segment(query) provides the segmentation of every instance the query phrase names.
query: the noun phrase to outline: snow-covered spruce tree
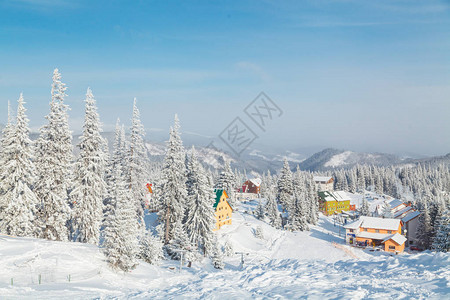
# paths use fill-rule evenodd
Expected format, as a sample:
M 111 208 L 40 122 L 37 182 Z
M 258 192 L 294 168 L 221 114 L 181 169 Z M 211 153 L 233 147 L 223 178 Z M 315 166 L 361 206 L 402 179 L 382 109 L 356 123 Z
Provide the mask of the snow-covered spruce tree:
M 269 220 L 270 225 L 276 228 L 281 228 L 282 223 L 276 200 L 276 187 L 273 181 L 269 170 L 266 179 L 263 183 L 264 188 L 264 192 L 263 196 L 266 200 L 265 211 Z
M 12 126 L 12 120 L 9 119 L 9 127 L 2 141 L 2 172 L 0 176 L 0 183 L 1 187 L 0 202 L 4 208 L 0 212 L 0 232 L 11 235 L 20 236 L 36 236 L 38 231 L 35 222 L 36 208 L 38 204 L 38 199 L 33 191 L 33 187 L 35 179 L 35 167 L 32 160 L 32 143 L 29 137 L 28 119 L 25 113 L 23 94 L 19 95 L 16 119 L 16 124 Z
M 66 88 L 64 83 L 61 82 L 61 75 L 56 68 L 53 74 L 53 80 L 51 93 L 52 97 L 50 104 L 50 111 L 46 118 L 48 123 L 40 128 L 40 135 L 35 144 L 35 163 L 38 177 L 36 182 L 35 191 L 40 201 L 39 219 L 42 232 L 41 237 L 46 239 L 64 241 L 68 240 L 69 234 L 67 226 L 70 218 L 70 207 L 68 201 L 68 192 L 71 187 L 72 177 L 73 148 L 72 145 L 72 135 L 69 129 L 67 112 L 69 108 L 64 102 Z
M 211 252 L 213 250 L 205 248 L 211 244 L 211 240 L 213 239 L 213 231 L 215 227 L 215 221 L 214 206 L 215 196 L 213 188 L 208 183 L 206 174 L 197 157 L 194 147 L 192 146 L 191 155 L 188 161 L 187 180 L 186 184 L 187 188 L 187 196 L 186 217 L 187 217 L 185 225 L 190 241 L 200 249 L 205 255 Z
M 172 259 L 177 260 L 181 259 L 181 255 L 183 254 L 183 260 L 191 262 L 198 259 L 198 255 L 197 247 L 190 240 L 185 229 L 183 224 L 182 224 L 181 220 L 177 220 L 173 227 L 173 237 L 168 244 L 164 246 L 163 250 L 164 250 L 166 256 Z
M 0 141 L 0 179 L 3 179 L 0 182 L 0 196 L 7 192 L 6 190 L 2 190 L 3 186 L 2 181 L 9 175 L 6 168 L 8 162 L 14 158 L 14 152 L 6 150 L 14 143 L 15 123 L 13 114 L 10 103 L 8 100 L 8 119 L 7 123 L 2 132 L 2 135 Z M 1 217 L 1 212 L 5 205 L 0 202 L 0 215 Z
M 234 250 L 232 242 L 228 239 L 227 239 L 224 245 L 224 255 L 228 257 L 235 255 L 234 254 Z
M 217 189 L 224 189 L 229 197 L 228 202 L 233 209 L 237 208 L 236 207 L 235 183 L 236 181 L 235 176 L 232 170 L 231 169 L 230 162 L 228 159 L 225 163 L 225 165 L 224 169 L 220 174 L 217 183 L 215 187 Z
M 214 244 L 214 254 L 212 258 L 212 263 L 215 269 L 223 269 L 225 265 L 224 266 L 223 257 L 223 253 L 219 246 L 218 242 L 216 241 Z
M 293 203 L 292 199 L 293 191 L 293 182 L 292 173 L 290 169 L 289 164 L 286 158 L 284 158 L 284 164 L 282 169 L 279 174 L 278 181 L 277 200 L 283 207 L 284 210 L 287 210 Z
M 140 119 L 140 113 L 136 105 L 136 97 L 133 104 L 133 110 L 132 123 L 130 135 L 128 159 L 128 180 L 130 191 L 133 196 L 133 200 L 135 204 L 138 221 L 139 230 L 143 236 L 145 228 L 144 219 L 144 209 L 147 190 L 146 185 L 149 179 L 149 170 L 150 166 L 147 148 L 146 148 L 144 139 L 145 135 L 145 131 Z
M 165 245 L 169 244 L 171 240 L 175 238 L 174 233 L 174 227 L 177 221 L 183 221 L 185 214 L 185 208 L 187 196 L 186 185 L 185 158 L 185 151 L 179 134 L 180 124 L 176 114 L 174 127 L 170 129 L 170 135 L 168 143 L 161 176 L 161 181 L 158 187 L 159 203 L 160 209 L 158 215 L 160 223 L 158 230 L 163 240 Z
M 80 153 L 75 165 L 74 176 L 74 188 L 70 194 L 70 200 L 73 204 L 73 224 L 74 230 L 73 237 L 76 241 L 84 243 L 98 244 L 99 240 L 100 228 L 103 217 L 103 201 L 106 197 L 106 185 L 104 179 L 105 176 L 106 156 L 103 150 L 106 142 L 101 136 L 101 128 L 95 100 L 91 90 L 88 87 L 85 103 L 85 119 L 83 127 L 83 132 L 78 145 L 80 149 Z
M 433 229 L 431 225 L 431 221 L 430 217 L 429 212 L 427 201 L 425 201 L 422 206 L 420 211 L 422 213 L 419 217 L 417 231 L 417 235 L 419 240 L 419 244 L 425 249 L 429 249 L 431 242 L 431 237 Z
M 254 234 L 256 238 L 260 239 L 264 239 L 264 235 L 262 227 L 260 225 L 256 227 Z
M 435 237 L 433 238 L 432 249 L 433 251 L 440 252 L 449 252 L 450 250 L 450 211 L 448 210 L 444 212 L 443 212 L 439 218 L 436 221 L 437 228 Z
M 360 210 L 360 215 L 363 216 L 369 216 L 370 213 L 369 208 L 369 204 L 366 198 L 363 196 L 362 202 Z
M 106 169 L 105 183 L 106 183 L 108 187 L 113 186 L 115 182 L 116 176 L 114 176 L 114 172 L 118 167 L 121 171 L 121 177 L 126 175 L 124 171 L 127 167 L 125 137 L 123 126 L 120 125 L 120 120 L 118 119 L 116 123 L 115 132 L 115 136 L 113 148 L 113 152 L 108 161 Z M 113 195 L 110 193 L 114 193 L 113 189 L 108 189 L 107 193 L 107 197 L 104 201 L 104 218 L 106 218 L 115 205 Z
M 306 213 L 307 213 L 305 194 L 297 187 L 294 192 L 294 198 L 293 205 L 290 206 L 288 212 L 288 230 L 293 231 L 306 231 L 310 229 L 307 223 Z
M 309 212 L 307 216 L 307 222 L 313 225 L 316 225 L 318 221 L 319 215 L 319 204 L 317 195 L 317 191 L 316 187 L 312 174 L 308 174 L 306 178 L 306 184 L 307 194 L 309 205 Z
M 261 220 L 263 220 L 265 217 L 265 207 L 262 202 L 261 199 L 258 199 L 258 203 L 257 207 L 255 211 L 255 217 Z
M 104 239 L 102 245 L 104 249 L 104 253 L 109 263 L 113 268 L 120 269 L 124 271 L 128 271 L 136 267 L 137 263 L 136 259 L 139 251 L 137 231 L 137 222 L 135 208 L 132 200 L 132 196 L 129 191 L 122 168 L 119 164 L 113 171 L 109 194 L 111 198 L 111 202 L 110 210 L 103 224 L 104 229 L 103 234 Z
M 152 235 L 149 231 L 146 231 L 145 237 L 141 239 L 141 252 L 139 256 L 140 258 L 146 262 L 151 264 L 155 264 L 159 261 L 164 258 L 163 251 L 163 245 L 161 241 L 156 237 Z

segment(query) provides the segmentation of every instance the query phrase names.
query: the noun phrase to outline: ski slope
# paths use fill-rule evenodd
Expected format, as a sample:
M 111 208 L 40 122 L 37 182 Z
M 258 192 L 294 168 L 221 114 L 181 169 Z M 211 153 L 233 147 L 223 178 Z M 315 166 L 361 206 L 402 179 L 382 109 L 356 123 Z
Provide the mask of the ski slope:
M 245 253 L 243 266 L 240 254 L 225 258 L 225 270 L 217 270 L 212 267 L 209 259 L 194 263 L 192 268 L 183 267 L 180 273 L 178 261 L 163 261 L 158 267 L 141 262 L 138 268 L 129 273 L 116 273 L 109 269 L 99 248 L 91 245 L 75 243 L 52 242 L 38 239 L 0 236 L 0 299 L 57 299 L 61 298 L 80 299 L 103 298 L 152 299 L 181 298 L 220 299 L 257 299 L 330 298 L 356 299 L 371 298 L 406 299 L 413 298 L 444 299 L 450 296 L 450 258 L 448 254 L 427 252 L 418 254 L 391 255 L 381 252 L 372 252 L 354 248 L 345 245 L 331 219 L 321 216 L 318 226 L 313 226 L 309 232 L 289 232 L 277 230 L 249 214 L 256 203 L 243 204 L 233 215 L 233 224 L 218 231 L 219 241 L 223 244 L 228 239 L 233 243 L 234 251 Z M 258 225 L 263 228 L 264 239 L 255 238 L 254 231 Z

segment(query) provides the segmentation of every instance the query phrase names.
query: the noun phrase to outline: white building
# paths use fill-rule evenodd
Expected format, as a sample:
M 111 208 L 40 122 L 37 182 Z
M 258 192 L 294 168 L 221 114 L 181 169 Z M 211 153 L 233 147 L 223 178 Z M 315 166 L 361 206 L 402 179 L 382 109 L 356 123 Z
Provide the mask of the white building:
M 314 176 L 313 179 L 316 184 L 317 190 L 320 191 L 333 191 L 334 189 L 334 181 L 333 177 L 329 176 Z

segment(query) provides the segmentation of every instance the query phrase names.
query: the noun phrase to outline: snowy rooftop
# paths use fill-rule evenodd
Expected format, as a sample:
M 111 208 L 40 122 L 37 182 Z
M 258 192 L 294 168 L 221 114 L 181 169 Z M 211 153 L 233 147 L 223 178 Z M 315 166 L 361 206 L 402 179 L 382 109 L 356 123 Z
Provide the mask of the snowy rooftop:
M 393 240 L 395 242 L 399 245 L 401 245 L 408 239 L 402 235 L 398 233 L 396 233 L 387 237 L 383 240 L 383 243 L 389 240 Z
M 398 230 L 400 223 L 401 219 L 380 218 L 363 216 L 359 219 L 362 221 L 361 227 L 364 228 L 380 229 L 389 230 Z
M 313 179 L 316 182 L 327 182 L 333 178 L 330 176 L 314 176 Z
M 392 236 L 392 234 L 378 233 L 368 232 L 364 232 L 364 231 L 357 234 L 356 237 L 365 238 L 380 240 L 383 240 L 391 236 Z
M 396 212 L 395 211 L 394 218 L 396 218 L 409 211 L 413 209 L 411 206 L 406 206 L 406 207 Z
M 322 198 L 326 201 L 346 201 L 350 200 L 350 198 L 345 191 L 326 191 L 324 192 L 320 192 L 319 195 L 322 194 Z
M 344 228 L 349 229 L 358 229 L 360 226 L 362 222 L 362 220 L 358 220 L 356 221 L 351 223 L 344 226 Z
M 408 214 L 404 217 L 401 220 L 405 223 L 410 221 L 420 215 L 420 212 L 419 211 L 416 211 L 412 212 Z
M 397 207 L 403 204 L 403 202 L 401 200 L 395 199 L 390 202 L 389 203 L 389 204 L 391 208 L 392 209 Z
M 248 179 L 256 186 L 260 186 L 262 182 L 263 181 L 259 178 L 251 178 L 253 179 Z

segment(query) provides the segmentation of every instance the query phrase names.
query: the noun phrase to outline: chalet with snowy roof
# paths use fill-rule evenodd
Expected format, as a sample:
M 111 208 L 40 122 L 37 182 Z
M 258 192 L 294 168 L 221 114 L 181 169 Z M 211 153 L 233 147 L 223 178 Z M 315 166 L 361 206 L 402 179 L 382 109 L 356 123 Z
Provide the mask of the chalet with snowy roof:
M 324 215 L 331 215 L 339 213 L 343 211 L 350 211 L 350 198 L 345 191 L 321 191 L 318 192 L 319 198 L 319 208 Z
M 333 191 L 334 189 L 334 181 L 333 177 L 329 176 L 314 176 L 313 179 L 316 185 L 318 191 Z
M 413 209 L 410 209 L 407 214 L 403 215 L 400 216 L 403 224 L 403 232 L 407 239 L 407 244 L 408 246 L 412 245 L 416 245 L 418 243 L 417 228 L 418 230 L 420 212 Z
M 218 230 L 224 225 L 231 225 L 232 223 L 232 209 L 227 199 L 229 198 L 225 190 L 221 189 L 216 189 L 215 191 L 216 197 L 214 205 L 216 221 L 216 226 L 214 230 Z
M 241 191 L 242 193 L 246 193 L 259 194 L 260 192 L 260 188 L 262 181 L 260 178 L 254 178 L 248 180 L 242 185 L 242 189 Z
M 402 229 L 402 221 L 399 219 L 380 218 L 363 216 L 358 220 L 343 227 L 346 229 L 346 242 L 352 245 L 359 246 L 384 246 L 384 250 L 390 252 L 400 253 L 404 251 L 406 239 L 401 233 Z

